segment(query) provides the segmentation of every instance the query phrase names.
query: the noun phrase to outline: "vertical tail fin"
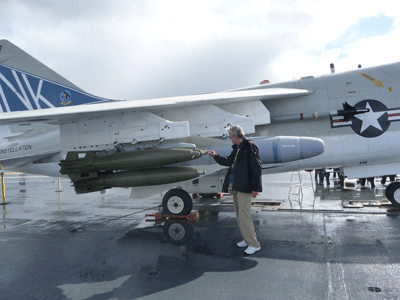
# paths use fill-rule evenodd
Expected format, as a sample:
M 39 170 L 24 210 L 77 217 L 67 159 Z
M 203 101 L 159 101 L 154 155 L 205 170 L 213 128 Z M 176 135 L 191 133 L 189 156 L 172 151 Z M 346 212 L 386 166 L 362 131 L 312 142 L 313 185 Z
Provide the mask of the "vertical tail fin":
M 96 97 L 86 93 L 66 79 L 37 60 L 7 40 L 0 40 L 0 113 L 14 111 L 31 110 L 47 108 L 69 106 L 110 101 L 112 100 Z
M 81 89 L 54 71 L 49 68 L 45 65 L 30 55 L 7 40 L 2 39 L 4 40 L 0 40 L 0 63 L 13 69 L 15 69 L 25 73 L 35 75 L 44 79 L 51 81 L 56 82 L 67 87 L 84 92 Z

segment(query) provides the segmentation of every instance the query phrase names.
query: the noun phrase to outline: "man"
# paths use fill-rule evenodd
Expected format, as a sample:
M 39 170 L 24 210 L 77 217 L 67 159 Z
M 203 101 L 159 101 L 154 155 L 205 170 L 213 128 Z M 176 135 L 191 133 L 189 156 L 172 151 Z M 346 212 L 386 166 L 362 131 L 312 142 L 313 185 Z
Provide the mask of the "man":
M 261 249 L 259 241 L 257 239 L 251 215 L 251 198 L 256 198 L 262 190 L 261 175 L 262 164 L 259 157 L 259 152 L 258 148 L 253 141 L 245 137 L 242 127 L 234 125 L 228 129 L 229 137 L 234 145 L 232 146 L 233 150 L 228 157 L 222 157 L 212 150 L 208 151 L 209 155 L 212 156 L 217 163 L 229 167 L 223 186 L 223 192 L 230 192 L 233 196 L 234 205 L 239 228 L 244 240 L 236 245 L 241 248 L 246 247 L 245 253 L 250 255 L 255 253 Z

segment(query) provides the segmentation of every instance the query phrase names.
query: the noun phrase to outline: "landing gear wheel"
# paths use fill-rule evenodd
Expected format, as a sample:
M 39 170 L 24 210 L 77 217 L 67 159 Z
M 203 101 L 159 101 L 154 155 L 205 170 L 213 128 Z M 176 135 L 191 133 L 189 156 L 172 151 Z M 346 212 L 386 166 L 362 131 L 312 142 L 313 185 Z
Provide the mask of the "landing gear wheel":
M 393 182 L 386 188 L 385 193 L 387 198 L 394 206 L 399 207 L 400 207 L 400 182 Z
M 163 211 L 165 214 L 176 215 L 187 215 L 191 212 L 193 205 L 192 199 L 188 193 L 182 189 L 176 188 L 168 191 L 163 197 L 162 202 Z
M 192 225 L 185 223 L 185 222 L 168 219 L 165 223 L 163 227 L 163 231 L 169 243 L 179 246 L 187 244 L 192 238 L 194 229 Z

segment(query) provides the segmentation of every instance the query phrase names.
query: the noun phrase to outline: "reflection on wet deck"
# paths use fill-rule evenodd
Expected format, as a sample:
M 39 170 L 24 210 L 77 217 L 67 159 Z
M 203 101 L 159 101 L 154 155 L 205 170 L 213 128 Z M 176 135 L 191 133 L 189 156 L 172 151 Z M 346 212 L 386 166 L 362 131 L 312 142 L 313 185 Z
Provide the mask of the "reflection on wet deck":
M 378 295 L 370 293 L 371 287 L 378 287 L 385 298 L 394 300 L 400 293 L 398 286 L 398 269 L 400 265 L 398 211 L 389 213 L 380 207 L 346 208 L 336 211 L 331 207 L 341 205 L 344 199 L 358 199 L 377 204 L 383 196 L 382 189 L 378 184 L 374 190 L 358 188 L 352 191 L 340 191 L 333 180 L 327 185 L 314 186 L 316 192 L 310 194 L 304 189 L 303 208 L 314 196 L 319 207 L 326 205 L 328 210 L 282 209 L 288 202 L 290 173 L 264 177 L 264 193 L 254 201 L 252 215 L 262 250 L 249 257 L 235 245 L 241 238 L 230 197 L 219 199 L 196 199 L 194 208 L 200 211 L 200 218 L 196 224 L 180 220 L 169 220 L 160 224 L 146 221 L 145 213 L 155 213 L 161 201 L 161 194 L 145 199 L 129 199 L 130 190 L 113 189 L 104 194 L 76 195 L 68 180 L 61 180 L 62 193 L 58 191 L 58 180 L 43 177 L 17 176 L 6 178 L 8 205 L 4 206 L 0 234 L 1 288 L 0 299 L 134 299 L 144 297 L 148 299 L 166 299 L 194 297 L 198 299 L 230 299 L 234 298 L 275 299 L 369 299 Z
M 381 184 L 380 178 L 375 178 L 375 187 L 371 188 L 369 182 L 363 186 L 358 180 L 354 189 L 342 189 L 338 178 L 331 177 L 328 183 L 325 179 L 322 183 L 315 179 L 314 172 L 303 172 L 301 178 L 302 190 L 300 191 L 300 184 L 299 177 L 295 171 L 294 173 L 288 173 L 269 175 L 263 175 L 263 192 L 260 198 L 257 198 L 255 202 L 259 201 L 263 201 L 275 203 L 279 202 L 282 205 L 271 209 L 286 210 L 342 211 L 358 211 L 360 208 L 377 209 L 378 212 L 384 210 L 396 210 L 387 199 L 385 195 L 385 189 L 390 183 Z

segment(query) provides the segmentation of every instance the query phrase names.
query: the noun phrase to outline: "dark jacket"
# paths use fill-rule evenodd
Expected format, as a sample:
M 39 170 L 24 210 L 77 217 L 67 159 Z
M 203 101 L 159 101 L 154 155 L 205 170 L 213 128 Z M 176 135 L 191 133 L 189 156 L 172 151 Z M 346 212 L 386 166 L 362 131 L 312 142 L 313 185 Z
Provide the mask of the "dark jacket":
M 259 150 L 255 143 L 251 140 L 245 138 L 241 144 L 232 146 L 233 150 L 228 157 L 223 157 L 219 155 L 214 155 L 214 160 L 219 164 L 225 166 L 229 166 L 229 169 L 226 175 L 223 185 L 223 192 L 228 192 L 229 178 L 232 171 L 232 165 L 234 161 L 237 149 L 239 146 L 239 152 L 236 161 L 234 172 L 234 178 L 232 190 L 250 194 L 253 191 L 262 192 L 262 185 L 261 181 L 262 165 L 259 155 Z

